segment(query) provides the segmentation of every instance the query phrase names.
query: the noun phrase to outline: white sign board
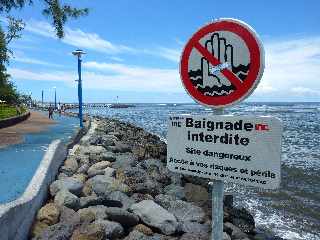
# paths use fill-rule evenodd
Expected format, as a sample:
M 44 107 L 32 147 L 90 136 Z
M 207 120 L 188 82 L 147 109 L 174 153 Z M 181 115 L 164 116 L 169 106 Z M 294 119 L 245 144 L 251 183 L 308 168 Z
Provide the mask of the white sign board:
M 268 189 L 274 189 L 279 187 L 280 181 L 280 167 L 281 147 L 282 125 L 279 119 L 272 117 L 227 116 L 227 115 L 210 116 L 190 115 L 173 115 L 169 117 L 169 124 L 167 138 L 167 166 L 171 171 L 189 175 L 219 180 Z

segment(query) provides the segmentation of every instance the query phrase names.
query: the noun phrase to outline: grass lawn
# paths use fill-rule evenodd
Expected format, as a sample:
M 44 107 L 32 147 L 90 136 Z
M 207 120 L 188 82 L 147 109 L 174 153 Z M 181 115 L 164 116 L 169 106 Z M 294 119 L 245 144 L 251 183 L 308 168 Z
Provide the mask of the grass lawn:
M 17 111 L 15 107 L 16 106 L 12 106 L 5 104 L 0 104 L 0 120 L 3 119 L 13 117 L 18 115 Z M 27 110 L 23 107 L 21 107 L 21 113 L 23 113 Z

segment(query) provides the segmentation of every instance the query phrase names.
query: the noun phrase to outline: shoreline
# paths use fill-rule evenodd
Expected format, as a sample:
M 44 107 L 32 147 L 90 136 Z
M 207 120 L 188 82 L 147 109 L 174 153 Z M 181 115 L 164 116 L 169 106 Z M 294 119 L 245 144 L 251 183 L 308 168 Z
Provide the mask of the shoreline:
M 80 239 L 96 236 L 91 239 L 123 239 L 127 240 L 140 239 L 209 239 L 211 228 L 211 194 L 207 184 L 208 180 L 169 172 L 166 166 L 166 145 L 159 137 L 131 124 L 110 118 L 94 117 L 87 134 L 70 151 L 54 182 L 50 186 L 50 195 L 46 204 L 39 210 L 30 233 L 36 239 L 45 239 L 49 236 L 63 236 L 67 238 Z M 224 239 L 280 239 L 256 229 L 253 217 L 246 209 L 234 207 L 232 195 L 226 195 L 224 201 Z

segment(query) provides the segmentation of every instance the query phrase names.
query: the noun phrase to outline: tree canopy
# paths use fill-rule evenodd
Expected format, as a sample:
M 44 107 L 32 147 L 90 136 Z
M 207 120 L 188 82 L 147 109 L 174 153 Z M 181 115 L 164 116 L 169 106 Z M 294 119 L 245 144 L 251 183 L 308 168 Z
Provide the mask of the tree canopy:
M 9 15 L 12 9 L 20 9 L 34 4 L 34 0 L 0 0 L 0 13 L 4 13 L 7 14 L 7 25 L 6 32 L 0 24 L 0 100 L 4 100 L 10 103 L 15 103 L 19 102 L 19 95 L 14 85 L 10 80 L 10 76 L 7 72 L 6 66 L 8 65 L 12 52 L 8 46 L 13 39 L 21 38 L 21 32 L 24 28 L 25 24 L 22 19 L 15 18 Z M 63 4 L 60 0 L 40 0 L 38 1 L 44 3 L 44 8 L 41 13 L 49 18 L 58 38 L 64 38 L 64 26 L 70 18 L 75 19 L 81 16 L 84 16 L 88 14 L 88 8 L 76 8 L 67 4 Z
M 44 3 L 44 8 L 42 12 L 43 14 L 51 19 L 51 22 L 55 29 L 58 38 L 63 38 L 64 34 L 64 26 L 68 19 L 71 18 L 75 19 L 81 16 L 87 15 L 89 11 L 88 8 L 75 8 L 67 4 L 63 4 L 60 0 L 39 0 Z M 21 9 L 27 5 L 35 4 L 33 0 L 0 0 L 0 13 L 9 13 L 13 9 Z

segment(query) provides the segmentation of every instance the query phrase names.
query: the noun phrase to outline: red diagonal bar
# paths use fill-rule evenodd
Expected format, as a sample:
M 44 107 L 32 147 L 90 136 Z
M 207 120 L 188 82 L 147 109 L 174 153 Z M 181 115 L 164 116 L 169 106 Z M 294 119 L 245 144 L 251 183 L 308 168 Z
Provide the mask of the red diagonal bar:
M 194 46 L 200 53 L 203 56 L 213 65 L 215 66 L 221 64 L 221 62 L 216 58 L 204 47 L 198 42 L 197 41 L 194 45 Z M 221 70 L 221 72 L 236 88 L 237 89 L 241 88 L 242 83 L 241 81 L 233 72 L 228 69 L 225 69 Z

